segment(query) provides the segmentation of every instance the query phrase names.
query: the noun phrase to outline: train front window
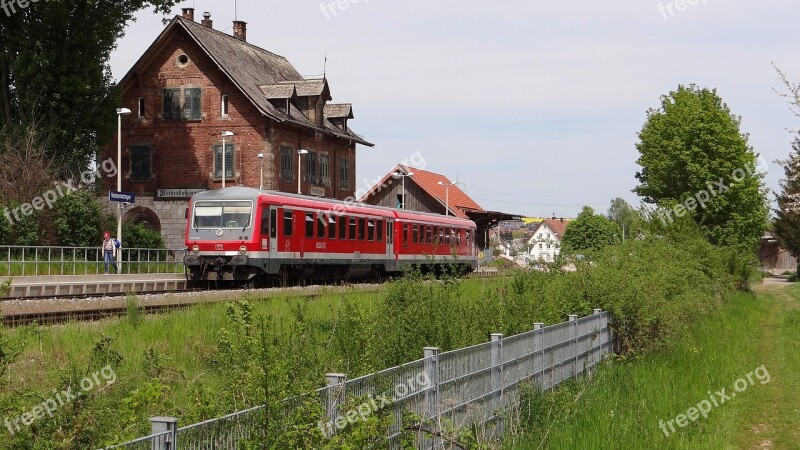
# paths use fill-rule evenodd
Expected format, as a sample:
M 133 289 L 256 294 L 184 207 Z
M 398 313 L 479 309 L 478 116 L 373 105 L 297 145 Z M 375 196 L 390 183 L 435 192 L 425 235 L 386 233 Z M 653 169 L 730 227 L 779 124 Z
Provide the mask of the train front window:
M 230 201 L 224 202 L 199 202 L 195 205 L 194 212 L 194 228 L 237 228 L 244 229 L 250 226 L 252 207 L 252 202 L 246 201 L 242 202 Z

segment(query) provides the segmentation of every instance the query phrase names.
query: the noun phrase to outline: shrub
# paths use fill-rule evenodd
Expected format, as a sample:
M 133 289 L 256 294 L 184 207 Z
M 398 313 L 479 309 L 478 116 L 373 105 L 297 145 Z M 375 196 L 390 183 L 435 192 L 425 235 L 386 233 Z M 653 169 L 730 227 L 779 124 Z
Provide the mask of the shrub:
M 101 234 L 101 208 L 99 203 L 92 192 L 85 190 L 78 190 L 64 197 L 57 201 L 54 213 L 56 230 L 61 245 L 76 247 L 93 247 L 98 245 Z

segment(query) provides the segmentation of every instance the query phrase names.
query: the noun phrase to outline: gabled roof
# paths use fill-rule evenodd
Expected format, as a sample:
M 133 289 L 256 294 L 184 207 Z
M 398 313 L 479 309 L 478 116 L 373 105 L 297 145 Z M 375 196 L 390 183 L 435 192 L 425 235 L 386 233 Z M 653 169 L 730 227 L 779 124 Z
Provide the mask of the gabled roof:
M 398 165 L 390 172 L 358 201 L 363 202 L 381 187 L 385 185 L 386 181 L 397 172 L 414 174 L 405 181 L 416 184 L 434 199 L 440 202 L 443 206 L 447 205 L 449 210 L 456 216 L 462 218 L 469 219 L 467 212 L 477 211 L 484 212 L 482 208 L 446 177 L 439 174 L 403 165 Z M 444 185 L 439 185 L 440 180 Z M 446 185 L 450 185 L 448 190 Z
M 176 16 L 166 27 L 146 52 L 120 81 L 119 85 L 124 86 L 130 82 L 136 74 L 139 67 L 155 55 L 160 46 L 165 43 L 171 34 L 182 30 L 186 32 L 230 80 L 252 103 L 262 114 L 279 122 L 288 122 L 297 124 L 297 120 L 277 109 L 269 102 L 270 98 L 291 98 L 292 94 L 288 89 L 294 89 L 298 96 L 309 95 L 324 95 L 328 101 L 330 96 L 326 79 L 306 79 L 283 57 L 219 31 L 204 26 L 181 16 Z M 325 126 L 319 127 L 305 120 L 308 125 L 302 125 L 337 137 L 351 140 L 369 146 L 374 146 L 355 133 Z M 287 85 L 293 88 L 274 88 L 273 85 Z
M 274 99 L 288 99 L 293 97 L 297 94 L 296 89 L 294 84 L 271 84 L 259 86 L 265 98 L 269 100 Z
M 349 102 L 344 104 L 326 104 L 324 108 L 324 115 L 329 118 L 340 118 L 353 119 L 354 117 L 352 109 L 352 106 Z
M 548 218 L 543 220 L 534 230 L 529 242 L 535 241 L 537 232 L 545 226 L 555 235 L 552 237 L 560 241 L 563 239 L 564 233 L 571 220 L 567 219 Z

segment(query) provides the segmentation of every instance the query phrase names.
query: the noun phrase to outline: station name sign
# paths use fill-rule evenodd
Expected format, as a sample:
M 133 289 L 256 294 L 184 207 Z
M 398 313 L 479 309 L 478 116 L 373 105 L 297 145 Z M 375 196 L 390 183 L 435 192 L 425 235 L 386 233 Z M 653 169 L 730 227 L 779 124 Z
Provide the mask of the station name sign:
M 175 189 L 158 189 L 156 193 L 157 198 L 165 199 L 169 198 L 178 199 L 187 199 L 191 197 L 195 194 L 201 192 L 205 191 L 207 189 L 192 189 L 179 188 Z
M 126 192 L 109 191 L 109 202 L 133 203 L 135 202 L 135 198 L 134 193 Z

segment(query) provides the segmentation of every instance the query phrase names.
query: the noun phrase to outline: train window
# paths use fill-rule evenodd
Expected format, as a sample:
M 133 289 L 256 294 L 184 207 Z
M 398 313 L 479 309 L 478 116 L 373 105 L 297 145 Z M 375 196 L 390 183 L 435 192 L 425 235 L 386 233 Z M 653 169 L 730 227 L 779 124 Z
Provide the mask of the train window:
M 289 210 L 284 210 L 283 217 L 283 236 L 292 236 L 293 230 L 293 211 Z
M 337 227 L 336 218 L 333 214 L 329 214 L 328 219 L 328 238 L 331 239 L 336 239 L 336 229 Z
M 375 241 L 375 220 L 371 219 L 367 221 L 367 240 L 370 241 Z
M 307 238 L 314 238 L 314 224 L 315 220 L 314 213 L 305 213 L 305 230 L 306 230 L 305 234 Z
M 252 201 L 236 201 L 214 202 L 211 201 L 207 202 L 198 202 L 194 208 L 194 228 L 239 228 L 244 229 L 250 226 L 252 207 Z
M 356 238 L 356 227 L 357 219 L 355 218 L 350 218 L 349 221 L 349 239 L 351 240 L 355 240 Z
M 260 231 L 261 235 L 268 235 L 269 231 L 269 218 L 268 209 L 267 205 L 262 207 L 261 216 Z
M 321 214 L 318 213 L 317 234 L 317 238 L 319 239 L 323 239 L 326 237 L 327 221 L 325 215 Z
M 419 225 L 413 223 L 412 228 L 412 242 L 415 244 L 419 243 Z
M 426 226 L 426 243 L 428 244 L 432 244 L 433 242 L 433 228 L 430 226 Z
M 408 247 L 408 240 L 409 242 L 408 236 L 409 232 L 408 234 L 409 229 L 408 224 L 404 223 L 402 227 L 402 239 L 403 247 Z
M 339 240 L 343 240 L 347 239 L 347 229 L 348 217 L 344 216 L 340 216 L 339 219 Z
M 276 238 L 277 216 L 277 210 L 271 208 L 270 213 L 270 237 L 272 238 Z
M 365 241 L 366 236 L 365 231 L 366 233 L 366 219 L 362 218 L 360 218 L 358 224 L 358 239 L 363 241 L 364 239 Z
M 432 232 L 433 230 L 433 244 L 436 245 L 439 243 L 438 231 L 438 227 L 433 227 Z
M 462 240 L 463 230 L 457 230 L 457 245 L 460 247 L 462 243 Z
M 384 223 L 383 220 L 377 220 L 376 225 L 376 233 L 377 239 L 379 242 L 383 242 L 383 227 Z

